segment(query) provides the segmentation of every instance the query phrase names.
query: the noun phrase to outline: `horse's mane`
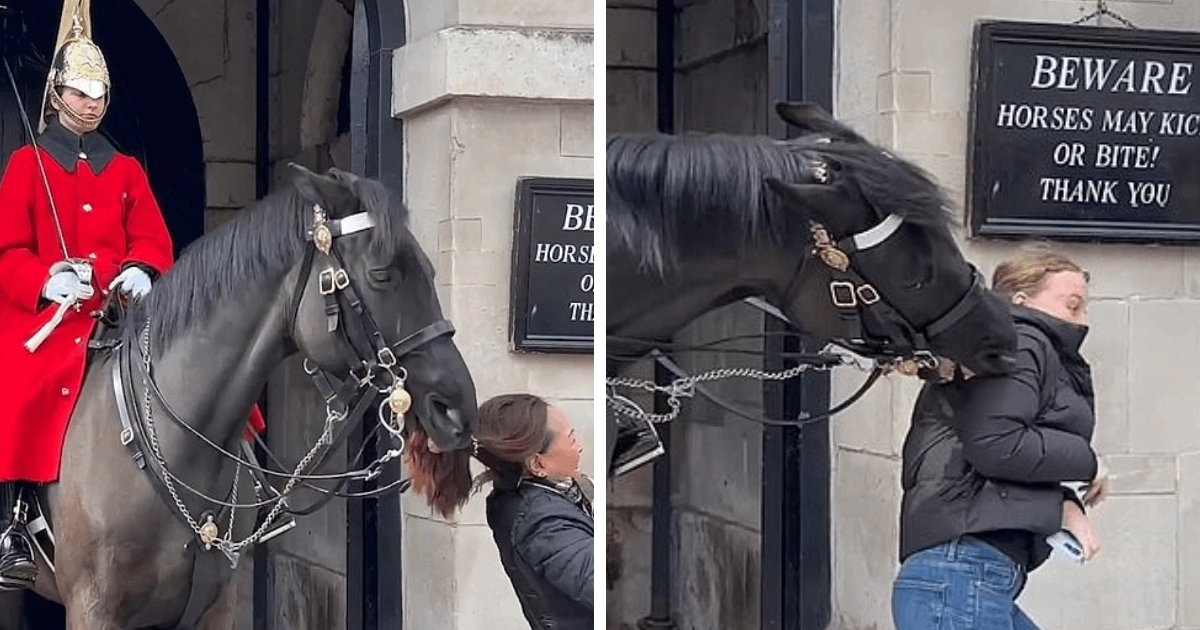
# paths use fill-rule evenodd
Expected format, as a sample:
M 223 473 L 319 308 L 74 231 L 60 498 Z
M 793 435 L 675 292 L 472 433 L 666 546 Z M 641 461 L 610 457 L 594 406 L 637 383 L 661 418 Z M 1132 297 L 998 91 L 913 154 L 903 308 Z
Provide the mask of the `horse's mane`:
M 156 283 L 152 291 L 126 318 L 126 322 L 141 322 L 149 315 L 154 354 L 159 355 L 196 322 L 208 319 L 217 306 L 229 300 L 232 294 L 281 274 L 299 262 L 309 244 L 304 237 L 311 206 L 293 185 L 260 200 L 217 229 L 188 246 L 168 273 Z M 413 238 L 407 228 L 408 212 L 405 206 L 380 183 L 373 180 L 361 179 L 355 183 L 355 191 L 362 206 L 375 220 L 371 245 L 373 251 L 389 260 L 401 248 L 413 244 Z
M 770 194 L 765 182 L 769 177 L 794 184 L 812 180 L 809 172 L 816 159 L 839 164 L 840 176 L 852 178 L 865 199 L 883 216 L 894 212 L 916 223 L 944 229 L 950 219 L 944 193 L 928 174 L 911 163 L 895 158 L 869 143 L 826 142 L 813 136 L 783 142 L 766 136 L 704 135 L 611 135 L 607 142 L 607 219 L 609 246 L 628 250 L 642 267 L 662 275 L 675 266 L 684 242 L 698 246 L 737 243 L 742 246 L 765 240 L 776 243 L 784 242 L 787 206 Z

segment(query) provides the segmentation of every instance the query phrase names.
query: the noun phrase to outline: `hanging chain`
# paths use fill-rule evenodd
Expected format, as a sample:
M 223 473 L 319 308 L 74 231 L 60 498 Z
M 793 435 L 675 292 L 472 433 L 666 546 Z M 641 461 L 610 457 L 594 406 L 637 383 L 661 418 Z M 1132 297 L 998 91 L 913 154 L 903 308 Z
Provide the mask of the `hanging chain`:
M 1139 28 L 1129 20 L 1108 8 L 1107 0 L 1097 0 L 1096 5 L 1096 9 L 1090 13 L 1072 22 L 1073 25 L 1078 25 L 1094 18 L 1098 27 L 1100 23 L 1101 16 L 1107 16 L 1119 22 L 1128 28 L 1133 29 Z
M 645 420 L 657 424 L 669 422 L 678 417 L 682 407 L 681 399 L 694 397 L 696 384 L 733 378 L 743 378 L 764 381 L 782 381 L 794 378 L 807 371 L 825 372 L 841 366 L 849 365 L 869 371 L 858 359 L 838 354 L 839 362 L 819 365 L 801 364 L 781 371 L 769 371 L 752 368 L 720 368 L 694 375 L 677 378 L 668 384 L 662 385 L 650 380 L 627 377 L 605 377 L 609 391 L 606 395 L 607 406 L 618 414 Z M 642 390 L 648 392 L 666 394 L 669 411 L 661 413 L 648 412 L 628 398 L 614 392 L 619 387 Z

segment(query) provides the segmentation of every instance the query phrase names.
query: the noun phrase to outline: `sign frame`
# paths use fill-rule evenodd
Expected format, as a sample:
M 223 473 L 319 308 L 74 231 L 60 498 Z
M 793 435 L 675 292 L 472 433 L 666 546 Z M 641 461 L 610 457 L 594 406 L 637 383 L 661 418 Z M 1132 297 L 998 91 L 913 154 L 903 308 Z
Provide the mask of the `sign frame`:
M 512 265 L 510 303 L 510 342 L 512 350 L 519 352 L 533 352 L 587 354 L 594 353 L 594 316 L 591 325 L 591 334 L 586 338 L 579 336 L 540 334 L 531 329 L 529 318 L 530 298 L 530 250 L 533 244 L 534 220 L 534 204 L 537 197 L 545 194 L 574 195 L 586 194 L 594 205 L 594 180 L 587 178 L 519 177 L 517 183 L 516 206 L 514 224 L 514 241 L 512 249 Z M 594 232 L 591 232 L 593 253 L 596 246 Z M 596 268 L 592 264 L 593 279 Z
M 1193 222 L 1109 220 L 1086 218 L 1049 219 L 1040 217 L 995 216 L 990 197 L 994 183 L 990 176 L 1003 166 L 990 163 L 989 142 L 997 133 L 992 117 L 1001 95 L 997 94 L 993 61 L 998 43 L 1043 44 L 1050 46 L 1081 46 L 1128 51 L 1146 50 L 1170 53 L 1187 53 L 1200 59 L 1200 38 L 1194 32 L 1132 29 L 1025 22 L 984 20 L 976 23 L 972 51 L 972 76 L 969 118 L 966 190 L 967 222 L 970 237 L 999 238 L 1042 238 L 1067 241 L 1180 244 L 1200 244 L 1200 207 Z M 1197 64 L 1194 89 L 1200 92 L 1200 64 Z

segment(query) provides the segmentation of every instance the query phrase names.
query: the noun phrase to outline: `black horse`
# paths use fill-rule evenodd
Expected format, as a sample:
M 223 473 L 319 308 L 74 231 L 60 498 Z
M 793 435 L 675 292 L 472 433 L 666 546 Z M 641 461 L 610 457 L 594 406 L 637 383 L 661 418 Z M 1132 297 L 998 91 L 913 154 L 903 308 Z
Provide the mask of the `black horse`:
M 965 261 L 952 236 L 947 201 L 942 191 L 923 170 L 878 148 L 813 104 L 779 104 L 778 115 L 804 132 L 799 139 L 782 141 L 762 136 L 700 135 L 612 135 L 607 141 L 607 321 L 608 373 L 615 374 L 623 358 L 638 356 L 669 340 L 678 329 L 708 310 L 756 295 L 780 309 L 795 326 L 822 342 L 835 340 L 870 356 L 902 356 L 924 351 L 949 358 L 979 374 L 1004 373 L 1014 364 L 1015 334 L 1007 307 L 985 289 L 975 269 Z M 608 435 L 610 461 L 617 432 L 610 416 Z
M 334 170 L 320 176 L 298 167 L 293 187 L 261 201 L 191 247 L 144 301 L 128 314 L 119 351 L 93 359 L 65 441 L 60 480 L 42 490 L 40 499 L 52 515 L 57 542 L 54 572 L 41 562 L 36 592 L 65 606 L 68 628 L 74 630 L 179 627 L 186 611 L 200 611 L 189 627 L 232 628 L 235 598 L 220 540 L 244 537 L 254 514 L 244 515 L 238 537 L 226 531 L 227 516 L 215 519 L 213 549 L 196 548 L 206 539 L 204 511 L 221 511 L 186 488 L 224 499 L 234 484 L 235 464 L 203 440 L 237 454 L 249 410 L 273 369 L 289 356 L 302 352 L 311 371 L 350 380 L 352 366 L 365 367 L 359 390 L 410 393 L 412 409 L 406 416 L 409 445 L 420 444 L 416 462 L 424 474 L 455 479 L 450 491 L 432 499 L 437 509 L 449 510 L 469 489 L 468 446 L 478 419 L 474 385 L 442 315 L 430 263 L 407 227 L 408 211 L 377 182 Z M 158 478 L 173 478 L 173 492 L 157 488 L 123 442 L 121 416 L 134 420 L 142 460 Z M 372 403 L 364 416 L 339 419 L 335 408 L 327 416 L 331 425 L 390 419 L 389 429 L 401 433 L 401 418 Z M 216 562 L 214 587 L 192 594 L 194 564 Z M 271 417 L 273 432 L 304 430 L 287 419 Z M 196 524 L 186 524 L 173 493 L 177 494 Z M 12 593 L 5 603 L 20 605 Z

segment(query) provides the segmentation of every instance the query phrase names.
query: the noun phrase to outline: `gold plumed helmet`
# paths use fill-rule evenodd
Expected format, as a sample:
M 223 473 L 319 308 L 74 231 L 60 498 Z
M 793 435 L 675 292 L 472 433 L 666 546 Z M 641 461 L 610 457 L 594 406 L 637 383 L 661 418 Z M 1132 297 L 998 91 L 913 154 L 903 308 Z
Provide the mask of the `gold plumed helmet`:
M 57 115 L 57 110 L 50 103 L 55 105 L 85 131 L 92 131 L 98 126 L 111 100 L 109 93 L 111 86 L 107 65 L 101 49 L 91 40 L 90 0 L 65 0 L 55 54 L 48 77 L 43 105 L 44 117 L 39 130 L 44 130 L 47 118 Z M 91 116 L 72 110 L 62 99 L 57 88 L 70 87 L 96 99 L 109 95 L 100 114 Z

